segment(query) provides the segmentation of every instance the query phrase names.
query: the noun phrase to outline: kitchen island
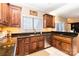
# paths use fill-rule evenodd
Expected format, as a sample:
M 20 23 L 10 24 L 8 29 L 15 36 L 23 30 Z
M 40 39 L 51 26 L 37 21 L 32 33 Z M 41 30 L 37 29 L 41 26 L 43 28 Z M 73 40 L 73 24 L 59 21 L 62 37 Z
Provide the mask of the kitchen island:
M 21 56 L 30 54 L 34 52 L 36 52 L 40 50 L 45 49 L 45 40 L 47 40 L 47 41 L 51 46 L 56 48 L 63 52 L 68 54 L 71 55 L 76 55 L 77 53 L 76 36 L 77 38 L 78 34 L 79 33 L 67 32 L 54 31 L 50 31 L 36 32 L 23 32 L 25 31 L 21 32 L 22 31 L 18 32 L 12 32 L 11 34 L 12 38 L 16 38 L 17 39 L 16 48 L 16 55 Z

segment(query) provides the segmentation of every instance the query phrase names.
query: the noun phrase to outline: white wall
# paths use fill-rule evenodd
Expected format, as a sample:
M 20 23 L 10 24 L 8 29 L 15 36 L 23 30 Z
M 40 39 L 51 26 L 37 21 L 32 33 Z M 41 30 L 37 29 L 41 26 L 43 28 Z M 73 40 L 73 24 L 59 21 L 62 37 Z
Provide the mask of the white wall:
M 59 16 L 55 16 L 55 23 L 62 23 L 60 22 L 64 23 L 64 27 L 65 31 L 70 31 L 71 29 L 70 23 L 69 25 L 67 22 L 67 18 L 66 18 Z
M 55 16 L 55 23 L 64 22 L 66 22 L 66 18 L 59 16 Z

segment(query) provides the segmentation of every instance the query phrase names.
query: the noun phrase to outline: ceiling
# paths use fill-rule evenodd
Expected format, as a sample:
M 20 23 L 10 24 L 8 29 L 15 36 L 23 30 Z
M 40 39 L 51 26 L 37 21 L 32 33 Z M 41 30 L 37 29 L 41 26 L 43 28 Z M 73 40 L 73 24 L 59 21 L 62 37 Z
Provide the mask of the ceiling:
M 64 3 L 37 3 L 39 4 L 35 3 L 31 3 L 27 5 L 32 6 L 43 12 L 44 12 L 48 13 L 49 12 L 57 9 L 63 6 L 64 5 L 66 4 Z
M 79 18 L 79 4 L 78 4 L 72 3 L 74 4 L 67 4 L 60 8 L 53 11 L 49 12 L 49 14 L 58 16 L 62 16 L 67 18 L 68 17 L 74 17 Z
M 79 4 L 73 3 L 19 3 L 25 6 L 33 7 L 43 12 L 49 13 L 49 14 L 57 16 L 62 16 L 67 18 L 68 17 L 74 17 L 79 18 Z

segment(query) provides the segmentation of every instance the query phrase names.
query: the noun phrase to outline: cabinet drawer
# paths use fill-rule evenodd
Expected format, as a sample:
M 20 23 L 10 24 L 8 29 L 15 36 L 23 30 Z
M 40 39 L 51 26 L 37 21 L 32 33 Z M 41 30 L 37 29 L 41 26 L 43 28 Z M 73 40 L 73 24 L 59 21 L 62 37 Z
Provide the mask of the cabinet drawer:
M 25 39 L 25 43 L 29 43 L 30 38 L 25 38 L 24 41 Z
M 39 36 L 38 39 L 38 41 L 44 40 L 44 36 Z
M 30 42 L 36 42 L 38 39 L 38 37 L 31 37 L 30 40 Z

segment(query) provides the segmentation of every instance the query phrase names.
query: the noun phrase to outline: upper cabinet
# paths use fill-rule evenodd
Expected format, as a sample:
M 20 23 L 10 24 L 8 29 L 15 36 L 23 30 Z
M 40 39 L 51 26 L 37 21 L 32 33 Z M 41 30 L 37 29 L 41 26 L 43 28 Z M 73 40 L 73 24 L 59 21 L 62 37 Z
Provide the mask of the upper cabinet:
M 55 22 L 54 19 L 55 21 L 54 16 L 48 14 L 44 14 L 43 17 L 43 25 L 44 27 L 48 27 L 53 28 L 55 26 Z
M 7 25 L 9 17 L 9 12 L 8 14 L 9 10 L 8 6 L 9 4 L 4 3 L 0 3 L 0 24 L 1 26 L 6 25 Z
M 20 27 L 20 23 L 21 15 L 21 8 L 10 4 L 8 3 L 0 3 L 0 26 L 7 26 Z
M 9 6 L 10 10 L 10 26 L 16 27 L 20 27 L 20 23 L 22 22 L 20 22 L 21 16 L 21 8 L 17 6 L 11 5 Z

